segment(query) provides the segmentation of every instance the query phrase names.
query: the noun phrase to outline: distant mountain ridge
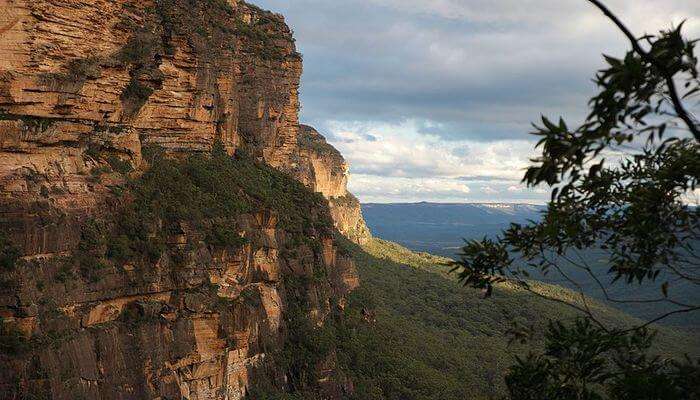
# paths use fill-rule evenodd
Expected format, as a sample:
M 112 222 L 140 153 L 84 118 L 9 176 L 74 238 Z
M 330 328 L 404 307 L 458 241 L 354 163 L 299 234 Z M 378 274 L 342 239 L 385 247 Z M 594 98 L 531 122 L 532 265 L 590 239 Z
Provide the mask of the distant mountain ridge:
M 371 231 L 378 237 L 397 242 L 414 250 L 428 252 L 433 254 L 451 257 L 462 244 L 462 239 L 471 239 L 495 235 L 511 223 L 523 223 L 540 218 L 541 212 L 545 210 L 546 206 L 524 203 L 438 203 L 421 202 L 417 203 L 362 203 L 363 214 Z
M 363 210 L 368 210 L 369 212 L 391 210 L 399 213 L 397 217 L 406 213 L 434 221 L 436 217 L 443 220 L 454 220 L 458 221 L 462 220 L 473 222 L 472 218 L 480 215 L 492 217 L 497 215 L 524 217 L 536 217 L 547 207 L 540 205 L 525 203 L 445 203 L 418 202 L 414 203 L 362 203 Z
M 546 209 L 543 205 L 516 203 L 392 203 L 386 204 L 368 203 L 361 206 L 367 224 L 375 237 L 396 242 L 414 251 L 419 251 L 441 256 L 454 258 L 464 244 L 464 240 L 494 237 L 513 223 L 525 224 L 533 220 L 538 220 Z M 660 295 L 659 283 L 648 282 L 635 288 L 619 283 L 610 287 L 608 292 L 616 298 L 636 297 L 644 299 L 655 299 Z M 650 319 L 671 310 L 663 304 L 655 303 L 646 304 L 608 304 L 639 318 Z M 567 270 L 567 275 L 578 281 L 588 295 L 603 301 L 605 296 L 599 289 L 597 283 L 585 273 L 564 263 L 561 267 Z M 603 250 L 588 249 L 581 253 L 600 275 L 598 279 L 608 280 L 606 254 Z M 700 295 L 692 284 L 673 281 L 672 290 L 676 296 L 700 301 Z M 700 325 L 700 315 L 693 314 L 684 316 L 674 316 L 664 321 L 669 324 L 694 328 Z M 542 276 L 532 278 L 574 289 L 568 282 L 555 274 L 551 274 L 546 277 Z

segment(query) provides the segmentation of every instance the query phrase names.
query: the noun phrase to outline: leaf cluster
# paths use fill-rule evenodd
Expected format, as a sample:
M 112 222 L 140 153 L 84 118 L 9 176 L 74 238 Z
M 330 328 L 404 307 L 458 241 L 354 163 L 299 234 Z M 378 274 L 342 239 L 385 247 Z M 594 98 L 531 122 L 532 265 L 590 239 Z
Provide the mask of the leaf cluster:
M 643 329 L 625 333 L 606 331 L 593 325 L 590 320 L 581 318 L 569 324 L 551 321 L 545 336 L 545 350 L 541 353 L 532 352 L 525 357 L 518 357 L 515 365 L 510 368 L 506 381 L 511 400 L 532 400 L 547 399 L 552 400 L 653 399 L 664 400 L 700 398 L 700 387 L 697 382 L 700 375 L 700 364 L 687 359 L 683 361 L 675 361 L 647 355 L 654 335 Z
M 541 138 L 537 145 L 541 152 L 522 180 L 530 186 L 546 184 L 553 188 L 551 201 L 541 220 L 524 225 L 514 224 L 496 240 L 470 242 L 464 247 L 459 260 L 453 264 L 465 284 L 476 287 L 487 287 L 503 275 L 525 280 L 533 269 L 545 274 L 558 266 L 551 256 L 566 258 L 573 251 L 595 248 L 608 252 L 609 274 L 613 280 L 623 279 L 628 283 L 654 280 L 665 270 L 680 278 L 700 283 L 696 266 L 699 259 L 694 250 L 700 238 L 700 209 L 688 205 L 688 196 L 693 196 L 700 178 L 700 146 L 693 132 L 698 123 L 684 126 L 682 116 L 688 112 L 682 107 L 675 107 L 671 98 L 677 94 L 676 81 L 683 82 L 685 100 L 696 96 L 700 87 L 694 41 L 684 40 L 680 27 L 641 39 L 651 48 L 641 53 L 637 49 L 639 44 L 622 59 L 605 56 L 608 67 L 598 73 L 596 82 L 601 91 L 589 102 L 591 110 L 586 122 L 573 130 L 562 120 L 555 123 L 544 117 L 534 133 Z M 669 134 L 671 125 L 677 128 L 678 134 Z

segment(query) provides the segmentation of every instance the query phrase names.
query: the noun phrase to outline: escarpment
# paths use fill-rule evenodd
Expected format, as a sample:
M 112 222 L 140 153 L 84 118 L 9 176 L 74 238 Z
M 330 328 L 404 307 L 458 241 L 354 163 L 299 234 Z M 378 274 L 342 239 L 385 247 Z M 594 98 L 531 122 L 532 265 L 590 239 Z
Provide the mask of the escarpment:
M 342 157 L 312 129 L 298 126 L 299 82 L 303 63 L 283 17 L 236 0 L 115 0 L 0 0 L 0 363 L 0 398 L 109 399 L 176 398 L 201 399 L 239 399 L 262 387 L 316 390 L 323 398 L 337 398 L 351 386 L 335 367 L 333 349 L 318 345 L 326 322 L 344 306 L 344 297 L 359 283 L 353 262 L 340 247 L 337 230 L 359 243 L 369 236 L 356 199 L 346 191 L 347 167 Z
M 329 201 L 331 213 L 336 226 L 345 236 L 358 243 L 365 243 L 371 235 L 363 218 L 359 201 L 347 190 L 348 172 L 348 166 L 340 152 L 328 143 L 323 136 L 310 126 L 301 125 L 298 139 L 303 167 L 299 179 L 315 191 L 323 194 Z

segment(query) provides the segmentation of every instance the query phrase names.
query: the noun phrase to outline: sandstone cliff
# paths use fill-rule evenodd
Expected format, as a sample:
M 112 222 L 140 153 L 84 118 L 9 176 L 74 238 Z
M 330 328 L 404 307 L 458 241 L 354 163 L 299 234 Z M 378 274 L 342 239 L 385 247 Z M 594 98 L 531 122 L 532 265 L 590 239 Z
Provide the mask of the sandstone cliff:
M 329 201 L 330 209 L 335 225 L 345 236 L 358 243 L 364 244 L 371 236 L 363 218 L 359 201 L 347 190 L 348 172 L 348 166 L 340 152 L 328 143 L 323 136 L 310 126 L 301 125 L 298 139 L 300 152 L 303 166 L 299 175 L 299 179 L 315 191 L 323 194 Z
M 241 399 L 260 376 L 275 386 L 287 386 L 299 380 L 278 364 L 295 321 L 290 310 L 299 310 L 312 327 L 320 327 L 358 281 L 352 261 L 338 249 L 331 224 L 357 242 L 369 236 L 356 200 L 346 190 L 347 168 L 343 158 L 312 129 L 298 126 L 298 87 L 303 64 L 283 17 L 236 0 L 0 0 L 0 265 L 0 316 L 2 320 L 0 398 L 26 397 L 112 399 L 150 398 Z M 332 351 L 314 362 L 315 380 L 328 398 L 342 392 L 344 378 L 334 371 Z M 194 153 L 208 154 L 216 142 L 241 161 L 209 161 L 208 155 L 190 161 L 159 163 L 160 158 L 190 159 Z M 294 177 L 312 191 L 299 189 L 284 176 L 266 170 L 265 163 Z M 214 166 L 222 169 L 223 177 L 200 176 Z M 234 203 L 229 209 L 210 202 L 224 198 Z M 310 191 L 322 192 L 329 202 L 315 201 Z M 157 214 L 153 205 L 169 205 L 165 214 Z M 182 182 L 192 182 L 192 190 L 184 192 Z M 189 208 L 196 203 L 202 210 L 194 215 Z M 181 190 L 188 198 L 170 199 Z M 270 196 L 290 196 L 287 202 Z

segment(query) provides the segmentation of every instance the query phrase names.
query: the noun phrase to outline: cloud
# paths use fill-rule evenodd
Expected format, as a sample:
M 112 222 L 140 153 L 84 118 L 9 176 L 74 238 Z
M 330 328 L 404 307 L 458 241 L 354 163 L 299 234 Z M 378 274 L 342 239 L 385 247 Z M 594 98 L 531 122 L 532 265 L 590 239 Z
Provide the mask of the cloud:
M 529 141 L 515 140 L 507 140 L 492 142 L 446 141 L 437 136 L 423 135 L 420 131 L 420 124 L 412 120 L 396 125 L 386 124 L 346 123 L 335 121 L 328 122 L 331 141 L 343 154 L 350 164 L 352 173 L 377 175 L 389 177 L 449 178 L 461 182 L 481 180 L 492 181 L 496 180 L 519 181 L 528 163 L 528 159 L 533 153 L 533 143 Z
M 584 0 L 284 0 L 255 0 L 258 5 L 283 13 L 296 33 L 297 43 L 305 59 L 301 91 L 302 120 L 324 131 L 349 159 L 356 174 L 403 178 L 448 178 L 486 176 L 487 180 L 508 179 L 518 183 L 522 159 L 531 153 L 530 122 L 538 120 L 541 114 L 553 117 L 563 116 L 572 123 L 580 122 L 587 113 L 586 101 L 595 91 L 591 78 L 603 64 L 601 53 L 621 55 L 630 47 L 624 38 L 601 13 Z M 686 31 L 692 36 L 700 36 L 700 3 L 696 0 L 609 0 L 608 5 L 639 35 L 669 27 L 687 18 Z M 485 184 L 470 185 L 472 197 L 486 187 L 501 191 L 496 195 L 505 201 L 515 192 Z
M 481 192 L 488 195 L 495 195 L 500 193 L 500 191 L 491 187 L 492 186 L 482 186 L 481 188 Z
M 349 188 L 366 202 L 408 202 L 427 201 L 450 202 L 460 202 L 465 200 L 471 192 L 471 188 L 465 184 L 450 179 L 438 178 L 410 178 L 384 177 L 376 175 L 354 174 Z
M 575 120 L 584 117 L 586 97 L 594 90 L 590 80 L 602 63 L 601 52 L 621 54 L 628 46 L 624 38 L 604 16 L 585 1 L 511 0 L 430 0 L 351 0 L 345 1 L 311 0 L 288 1 L 263 0 L 262 5 L 284 12 L 297 33 L 298 43 L 305 56 L 305 73 L 302 87 L 303 119 L 316 124 L 331 118 L 344 121 L 371 120 L 396 124 L 407 119 L 425 120 L 433 123 L 426 133 L 439 135 L 447 139 L 498 140 L 505 138 L 522 138 L 530 129 L 529 122 L 538 119 L 540 113 L 557 116 L 561 114 Z M 700 31 L 700 6 L 694 0 L 632 1 L 610 1 L 610 6 L 638 33 L 653 32 L 689 17 L 688 28 L 694 32 Z
M 397 125 L 379 124 L 328 122 L 328 136 L 349 162 L 351 175 L 350 189 L 364 202 L 406 201 L 443 201 L 454 202 L 477 201 L 501 201 L 509 186 L 519 185 L 533 147 L 531 141 L 507 140 L 492 142 L 445 141 L 436 136 L 430 136 L 419 133 L 421 124 L 411 120 Z M 524 189 L 511 198 L 536 202 L 536 192 Z

